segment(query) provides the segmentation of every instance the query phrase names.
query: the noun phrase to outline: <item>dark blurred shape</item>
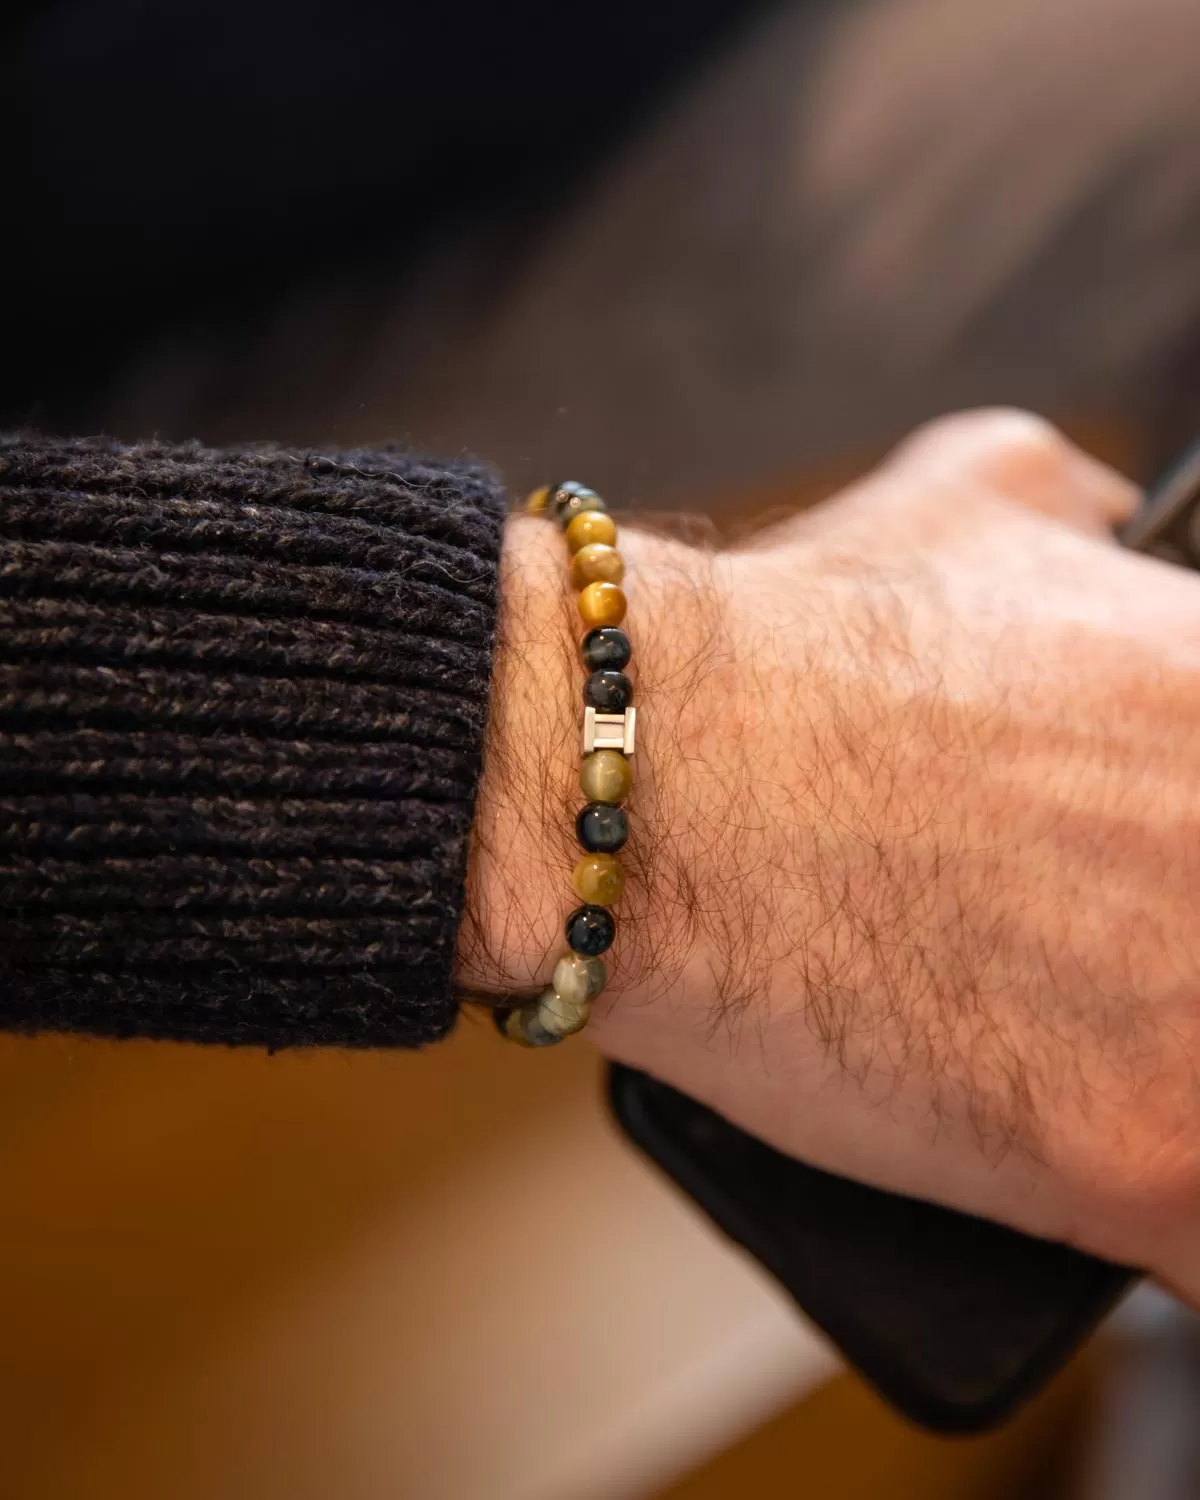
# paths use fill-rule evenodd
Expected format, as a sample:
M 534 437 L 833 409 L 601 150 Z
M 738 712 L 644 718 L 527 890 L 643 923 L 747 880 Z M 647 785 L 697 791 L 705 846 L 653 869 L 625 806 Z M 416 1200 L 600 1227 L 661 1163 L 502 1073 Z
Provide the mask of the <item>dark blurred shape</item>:
M 541 0 L 494 6 L 465 0 L 387 5 L 361 0 L 103 0 L 21 5 L 0 34 L 5 62 L 1 114 L 8 202 L 21 205 L 6 234 L 11 280 L 22 295 L 10 302 L 0 414 L 9 419 L 30 415 L 70 426 L 75 400 L 150 329 L 211 309 L 225 318 L 277 297 L 292 279 L 323 265 L 386 255 L 394 272 L 447 227 L 500 203 L 514 224 L 575 181 L 707 55 L 769 6 L 770 0 L 611 0 L 585 7 Z
M 1060 1370 L 1129 1286 L 1134 1273 L 1063 1245 L 1040 1240 L 977 1217 L 838 1177 L 778 1152 L 674 1089 L 635 1070 L 614 1065 L 609 1074 L 610 1102 L 623 1129 L 722 1229 L 760 1261 L 866 1379 L 907 1418 L 936 1432 L 977 1433 L 1007 1420 Z
M 120 435 L 361 445 L 394 436 L 428 450 L 484 454 L 518 491 L 553 473 L 582 472 L 623 500 L 660 506 L 749 503 L 849 454 L 859 465 L 917 422 L 950 408 L 999 402 L 1134 429 L 1150 474 L 1200 420 L 1200 297 L 1193 268 L 1200 248 L 1200 108 L 1194 73 L 1200 15 L 1192 0 L 1016 0 L 1004 7 L 962 7 L 957 0 L 669 0 L 653 5 L 491 7 L 478 0 L 392 7 L 271 0 L 153 8 L 141 0 L 44 0 L 10 28 L 4 70 L 12 277 L 1 416 Z

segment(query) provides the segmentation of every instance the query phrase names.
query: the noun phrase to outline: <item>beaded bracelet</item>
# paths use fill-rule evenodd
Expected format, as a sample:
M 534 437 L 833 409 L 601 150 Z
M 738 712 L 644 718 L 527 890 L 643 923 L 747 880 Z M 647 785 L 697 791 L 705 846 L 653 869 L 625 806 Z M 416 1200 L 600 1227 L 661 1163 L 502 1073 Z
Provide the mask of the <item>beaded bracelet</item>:
M 587 630 L 579 649 L 589 675 L 586 681 L 580 787 L 587 801 L 576 817 L 576 835 L 585 852 L 573 868 L 573 886 L 582 903 L 565 921 L 567 952 L 558 959 L 550 986 L 535 1000 L 495 1010 L 496 1025 L 504 1037 L 527 1047 L 552 1046 L 586 1026 L 592 1003 L 608 979 L 602 956 L 612 945 L 617 924 L 609 908 L 620 898 L 626 872 L 616 856 L 628 837 L 628 821 L 623 806 L 633 782 L 629 758 L 634 753 L 636 709 L 632 706 L 632 686 L 624 670 L 631 658 L 631 644 L 621 626 L 627 607 L 623 590 L 624 562 L 616 548 L 616 526 L 600 496 L 580 484 L 569 482 L 537 489 L 528 499 L 527 510 L 552 515 L 564 530 L 570 555 L 570 581 L 578 591 L 578 611 Z

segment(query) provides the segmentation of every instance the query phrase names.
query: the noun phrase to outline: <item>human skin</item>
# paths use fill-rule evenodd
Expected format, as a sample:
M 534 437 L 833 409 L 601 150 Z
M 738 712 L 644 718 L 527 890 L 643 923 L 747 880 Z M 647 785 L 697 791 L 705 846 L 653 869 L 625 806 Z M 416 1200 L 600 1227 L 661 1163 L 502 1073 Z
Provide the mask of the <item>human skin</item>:
M 846 1175 L 983 1214 L 1145 1269 L 1200 1303 L 1200 946 L 1193 933 L 1200 878 L 1200 580 L 1114 546 L 1110 530 L 1137 502 L 1134 488 L 1036 418 L 1005 411 L 962 414 L 921 430 L 874 472 L 829 503 L 722 552 L 623 527 L 639 718 L 628 866 L 610 977 L 587 1033 L 604 1052 L 665 1079 L 781 1149 Z M 561 949 L 572 859 L 581 682 L 561 535 L 542 519 L 515 517 L 506 536 L 501 643 L 459 966 L 464 985 L 492 993 L 544 984 Z

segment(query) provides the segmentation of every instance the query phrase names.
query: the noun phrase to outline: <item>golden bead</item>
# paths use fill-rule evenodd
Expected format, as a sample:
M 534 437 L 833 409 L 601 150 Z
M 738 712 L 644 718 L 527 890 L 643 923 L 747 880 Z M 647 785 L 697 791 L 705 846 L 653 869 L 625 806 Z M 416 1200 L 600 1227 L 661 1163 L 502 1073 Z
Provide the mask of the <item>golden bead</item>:
M 591 543 L 579 550 L 572 559 L 570 566 L 570 578 L 574 587 L 581 588 L 594 582 L 620 583 L 624 575 L 624 564 L 620 554 L 614 547 L 599 543 Z
M 576 892 L 582 901 L 590 905 L 609 906 L 620 898 L 625 882 L 625 873 L 621 864 L 614 856 L 606 854 L 588 854 L 578 861 L 573 872 L 573 884 Z
M 530 493 L 526 501 L 526 509 L 532 513 L 540 513 L 546 510 L 549 502 L 551 491 L 551 486 L 542 486 Z
M 629 760 L 619 751 L 604 748 L 585 757 L 581 764 L 580 775 L 580 787 L 588 802 L 599 802 L 616 805 L 628 799 L 632 784 L 632 770 Z
M 617 529 L 611 515 L 598 511 L 579 513 L 571 519 L 565 534 L 569 551 L 573 554 L 589 544 L 615 545 Z
M 614 583 L 600 581 L 589 583 L 579 594 L 578 607 L 581 618 L 586 626 L 590 628 L 607 625 L 620 625 L 626 615 L 627 601 L 623 590 Z

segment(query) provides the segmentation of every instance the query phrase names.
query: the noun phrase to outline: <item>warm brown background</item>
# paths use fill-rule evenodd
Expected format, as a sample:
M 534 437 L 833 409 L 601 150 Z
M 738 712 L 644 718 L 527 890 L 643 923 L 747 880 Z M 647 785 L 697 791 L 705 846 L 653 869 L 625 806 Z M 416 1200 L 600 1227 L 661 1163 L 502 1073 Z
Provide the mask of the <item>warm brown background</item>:
M 826 1365 L 803 1347 L 747 1411 L 737 1348 L 743 1318 L 766 1364 L 779 1364 L 778 1329 L 763 1333 L 760 1289 L 729 1291 L 745 1275 L 606 1132 L 596 1100 L 597 1061 L 583 1045 L 531 1060 L 469 1024 L 457 1041 L 426 1056 L 280 1056 L 54 1039 L 6 1041 L 0 1049 L 5 1226 L 0 1241 L 0 1493 L 26 1500 L 238 1500 L 273 1496 L 352 1499 L 652 1494 L 721 1436 L 755 1421 Z M 1058 1421 L 1078 1394 L 1069 1388 L 1012 1433 L 980 1443 L 942 1443 L 913 1434 L 850 1381 L 839 1381 L 674 1489 L 672 1500 L 745 1494 L 873 1497 L 1024 1496 L 1063 1440 Z M 679 1370 L 716 1364 L 720 1369 L 681 1402 L 671 1395 Z M 632 1427 L 619 1402 L 641 1390 L 650 1409 Z M 663 1319 L 660 1300 L 680 1297 L 679 1317 Z M 575 1244 L 576 1265 L 545 1258 Z M 577 1393 L 579 1408 L 562 1410 L 562 1391 Z

